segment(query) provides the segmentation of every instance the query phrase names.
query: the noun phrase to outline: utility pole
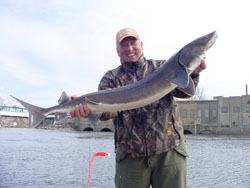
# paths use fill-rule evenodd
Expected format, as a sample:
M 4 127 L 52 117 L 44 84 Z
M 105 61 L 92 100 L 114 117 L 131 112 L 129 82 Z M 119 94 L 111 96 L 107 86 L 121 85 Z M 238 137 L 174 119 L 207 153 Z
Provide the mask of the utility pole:
M 197 133 L 197 129 L 196 131 L 197 127 L 197 120 L 195 118 L 195 137 Z

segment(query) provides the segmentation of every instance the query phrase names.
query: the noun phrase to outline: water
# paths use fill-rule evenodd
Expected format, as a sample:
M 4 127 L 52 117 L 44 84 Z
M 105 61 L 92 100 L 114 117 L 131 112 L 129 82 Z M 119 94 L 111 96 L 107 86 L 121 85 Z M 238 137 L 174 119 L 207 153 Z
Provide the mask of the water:
M 113 179 L 115 168 L 115 161 L 113 141 L 113 133 L 74 132 L 66 131 L 30 129 L 16 129 L 0 128 L 0 188 L 74 188 L 87 187 L 87 182 L 90 160 L 93 153 L 100 152 L 106 152 L 111 153 L 111 157 L 99 157 L 95 158 L 92 169 L 90 187 L 93 188 L 110 188 L 114 187 Z M 250 138 L 246 138 L 206 136 L 187 136 L 187 141 L 186 146 L 189 154 L 188 163 L 188 188 L 250 188 Z

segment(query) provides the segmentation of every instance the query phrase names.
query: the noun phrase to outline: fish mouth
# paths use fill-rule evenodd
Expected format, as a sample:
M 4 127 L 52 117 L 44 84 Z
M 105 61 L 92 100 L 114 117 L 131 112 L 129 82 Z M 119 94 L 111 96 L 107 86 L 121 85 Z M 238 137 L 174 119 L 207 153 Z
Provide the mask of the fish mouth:
M 210 38 L 208 43 L 207 44 L 205 49 L 206 51 L 213 46 L 216 41 L 216 40 L 218 36 L 218 32 L 216 31 L 213 32 L 209 34 L 208 35 L 209 39 Z

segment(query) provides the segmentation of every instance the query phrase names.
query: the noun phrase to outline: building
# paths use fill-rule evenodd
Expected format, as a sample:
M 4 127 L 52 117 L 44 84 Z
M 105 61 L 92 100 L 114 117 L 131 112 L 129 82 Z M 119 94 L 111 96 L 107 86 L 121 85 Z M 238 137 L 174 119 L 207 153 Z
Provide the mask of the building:
M 13 107 L 7 106 L 0 106 L 0 127 L 29 127 L 28 119 L 29 115 L 27 110 L 26 109 L 14 106 Z
M 23 128 L 29 128 L 29 114 L 27 110 L 25 108 L 13 106 L 0 106 L 0 127 L 4 127 Z M 53 123 L 53 117 L 48 116 L 40 125 L 42 127 L 47 127 L 52 125 Z
M 215 100 L 188 100 L 186 101 L 178 101 L 180 113 L 181 115 L 181 119 L 184 125 L 192 125 L 197 124 L 208 125 L 212 125 L 216 126 L 218 124 L 217 113 L 217 101 Z
M 202 126 L 204 129 L 209 130 L 214 133 L 221 132 L 235 133 L 239 132 L 239 133 L 243 132 L 247 133 L 249 131 L 250 136 L 250 95 L 242 95 L 244 96 L 222 97 L 214 97 L 214 100 L 196 100 L 178 101 L 181 117 L 185 129 L 186 129 L 196 126 Z M 201 127 L 198 128 L 202 131 Z
M 228 127 L 237 126 L 243 126 L 250 125 L 250 95 L 244 95 L 246 96 L 238 97 L 231 97 L 227 98 L 219 97 L 218 100 L 218 107 L 220 111 L 218 114 L 218 124 L 222 126 L 230 126 Z

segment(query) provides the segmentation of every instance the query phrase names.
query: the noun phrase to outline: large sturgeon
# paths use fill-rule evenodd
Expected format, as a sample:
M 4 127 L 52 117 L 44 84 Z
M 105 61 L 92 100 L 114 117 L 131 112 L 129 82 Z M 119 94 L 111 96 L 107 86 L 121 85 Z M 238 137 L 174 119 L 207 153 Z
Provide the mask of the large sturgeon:
M 217 32 L 215 31 L 191 42 L 185 46 L 168 60 L 156 71 L 141 80 L 129 85 L 123 87 L 89 93 L 72 100 L 71 100 L 64 91 L 59 100 L 59 104 L 48 108 L 43 108 L 32 105 L 13 96 L 11 96 L 24 106 L 29 112 L 29 122 L 31 127 L 37 127 L 48 115 L 55 114 L 55 122 L 63 120 L 74 107 L 79 104 L 87 105 L 92 114 L 90 119 L 92 122 L 96 121 L 98 116 L 103 112 L 114 112 L 138 108 L 149 104 L 163 97 L 177 87 L 181 89 L 191 96 L 195 93 L 193 83 L 189 75 L 199 66 L 201 61 L 205 56 L 205 52 L 215 43 L 217 36 Z

